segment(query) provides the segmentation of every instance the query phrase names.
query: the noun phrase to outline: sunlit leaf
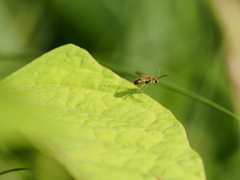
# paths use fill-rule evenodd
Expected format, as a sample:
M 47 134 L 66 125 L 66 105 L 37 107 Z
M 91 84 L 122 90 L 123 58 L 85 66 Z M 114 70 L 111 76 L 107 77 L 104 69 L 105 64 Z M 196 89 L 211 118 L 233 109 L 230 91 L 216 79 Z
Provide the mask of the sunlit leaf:
M 3 80 L 1 84 L 8 93 L 12 95 L 16 95 L 24 102 L 31 105 L 39 115 L 40 119 L 32 119 L 33 124 L 38 121 L 42 118 L 44 123 L 49 122 L 49 126 L 40 126 L 33 125 L 33 129 L 26 128 L 24 134 L 34 145 L 38 149 L 44 153 L 48 154 L 55 158 L 77 179 L 82 179 L 97 180 L 101 179 L 108 180 L 126 179 L 133 180 L 144 179 L 187 180 L 196 180 L 205 179 L 202 162 L 199 156 L 189 146 L 183 126 L 178 122 L 171 112 L 143 93 L 137 91 L 137 87 L 97 63 L 86 51 L 73 45 L 66 45 L 47 53 Z M 37 133 L 31 133 L 35 128 Z M 16 124 L 20 123 L 16 117 Z M 8 122 L 6 116 L 4 121 Z M 39 121 L 35 124 L 42 124 Z

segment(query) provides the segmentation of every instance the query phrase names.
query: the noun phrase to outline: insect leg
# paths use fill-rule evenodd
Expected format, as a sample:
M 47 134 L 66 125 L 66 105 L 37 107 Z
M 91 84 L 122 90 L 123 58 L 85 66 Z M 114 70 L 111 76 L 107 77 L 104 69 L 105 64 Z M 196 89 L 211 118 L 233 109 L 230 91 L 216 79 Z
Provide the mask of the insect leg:
M 138 90 L 138 91 L 142 89 L 141 88 L 145 86 L 147 84 L 143 84 Z
M 151 87 L 153 86 L 154 82 L 153 80 Z
M 147 84 L 145 84 L 146 86 L 144 90 L 142 92 L 147 88 Z

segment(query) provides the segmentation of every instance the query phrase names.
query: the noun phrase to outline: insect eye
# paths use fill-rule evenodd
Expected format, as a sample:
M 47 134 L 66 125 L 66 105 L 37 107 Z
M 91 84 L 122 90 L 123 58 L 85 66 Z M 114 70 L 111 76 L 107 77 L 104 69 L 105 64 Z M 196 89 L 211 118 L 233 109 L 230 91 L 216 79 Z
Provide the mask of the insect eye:
M 158 83 L 158 80 L 155 80 L 155 83 Z

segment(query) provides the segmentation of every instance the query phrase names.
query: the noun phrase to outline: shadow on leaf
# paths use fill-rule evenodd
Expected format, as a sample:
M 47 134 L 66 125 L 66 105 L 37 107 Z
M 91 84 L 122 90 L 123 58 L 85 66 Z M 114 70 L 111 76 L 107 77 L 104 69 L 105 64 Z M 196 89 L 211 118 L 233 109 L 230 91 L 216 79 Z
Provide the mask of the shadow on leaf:
M 125 91 L 117 92 L 113 95 L 115 96 L 113 97 L 120 98 L 124 97 L 125 100 L 128 96 L 129 97 L 133 99 L 138 102 L 141 102 L 139 97 L 138 99 L 137 97 L 137 99 L 132 95 L 137 94 L 141 94 L 142 92 L 143 91 L 138 91 L 138 89 L 134 88 L 126 90 Z

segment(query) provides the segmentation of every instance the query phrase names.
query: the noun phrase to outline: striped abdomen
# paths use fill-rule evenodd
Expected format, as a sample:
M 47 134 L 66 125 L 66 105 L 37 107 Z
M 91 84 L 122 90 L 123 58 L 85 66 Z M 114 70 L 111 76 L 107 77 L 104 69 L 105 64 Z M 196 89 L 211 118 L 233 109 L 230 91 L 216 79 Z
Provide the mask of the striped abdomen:
M 145 80 L 141 78 L 139 78 L 135 80 L 134 83 L 136 85 L 140 84 L 145 83 Z

